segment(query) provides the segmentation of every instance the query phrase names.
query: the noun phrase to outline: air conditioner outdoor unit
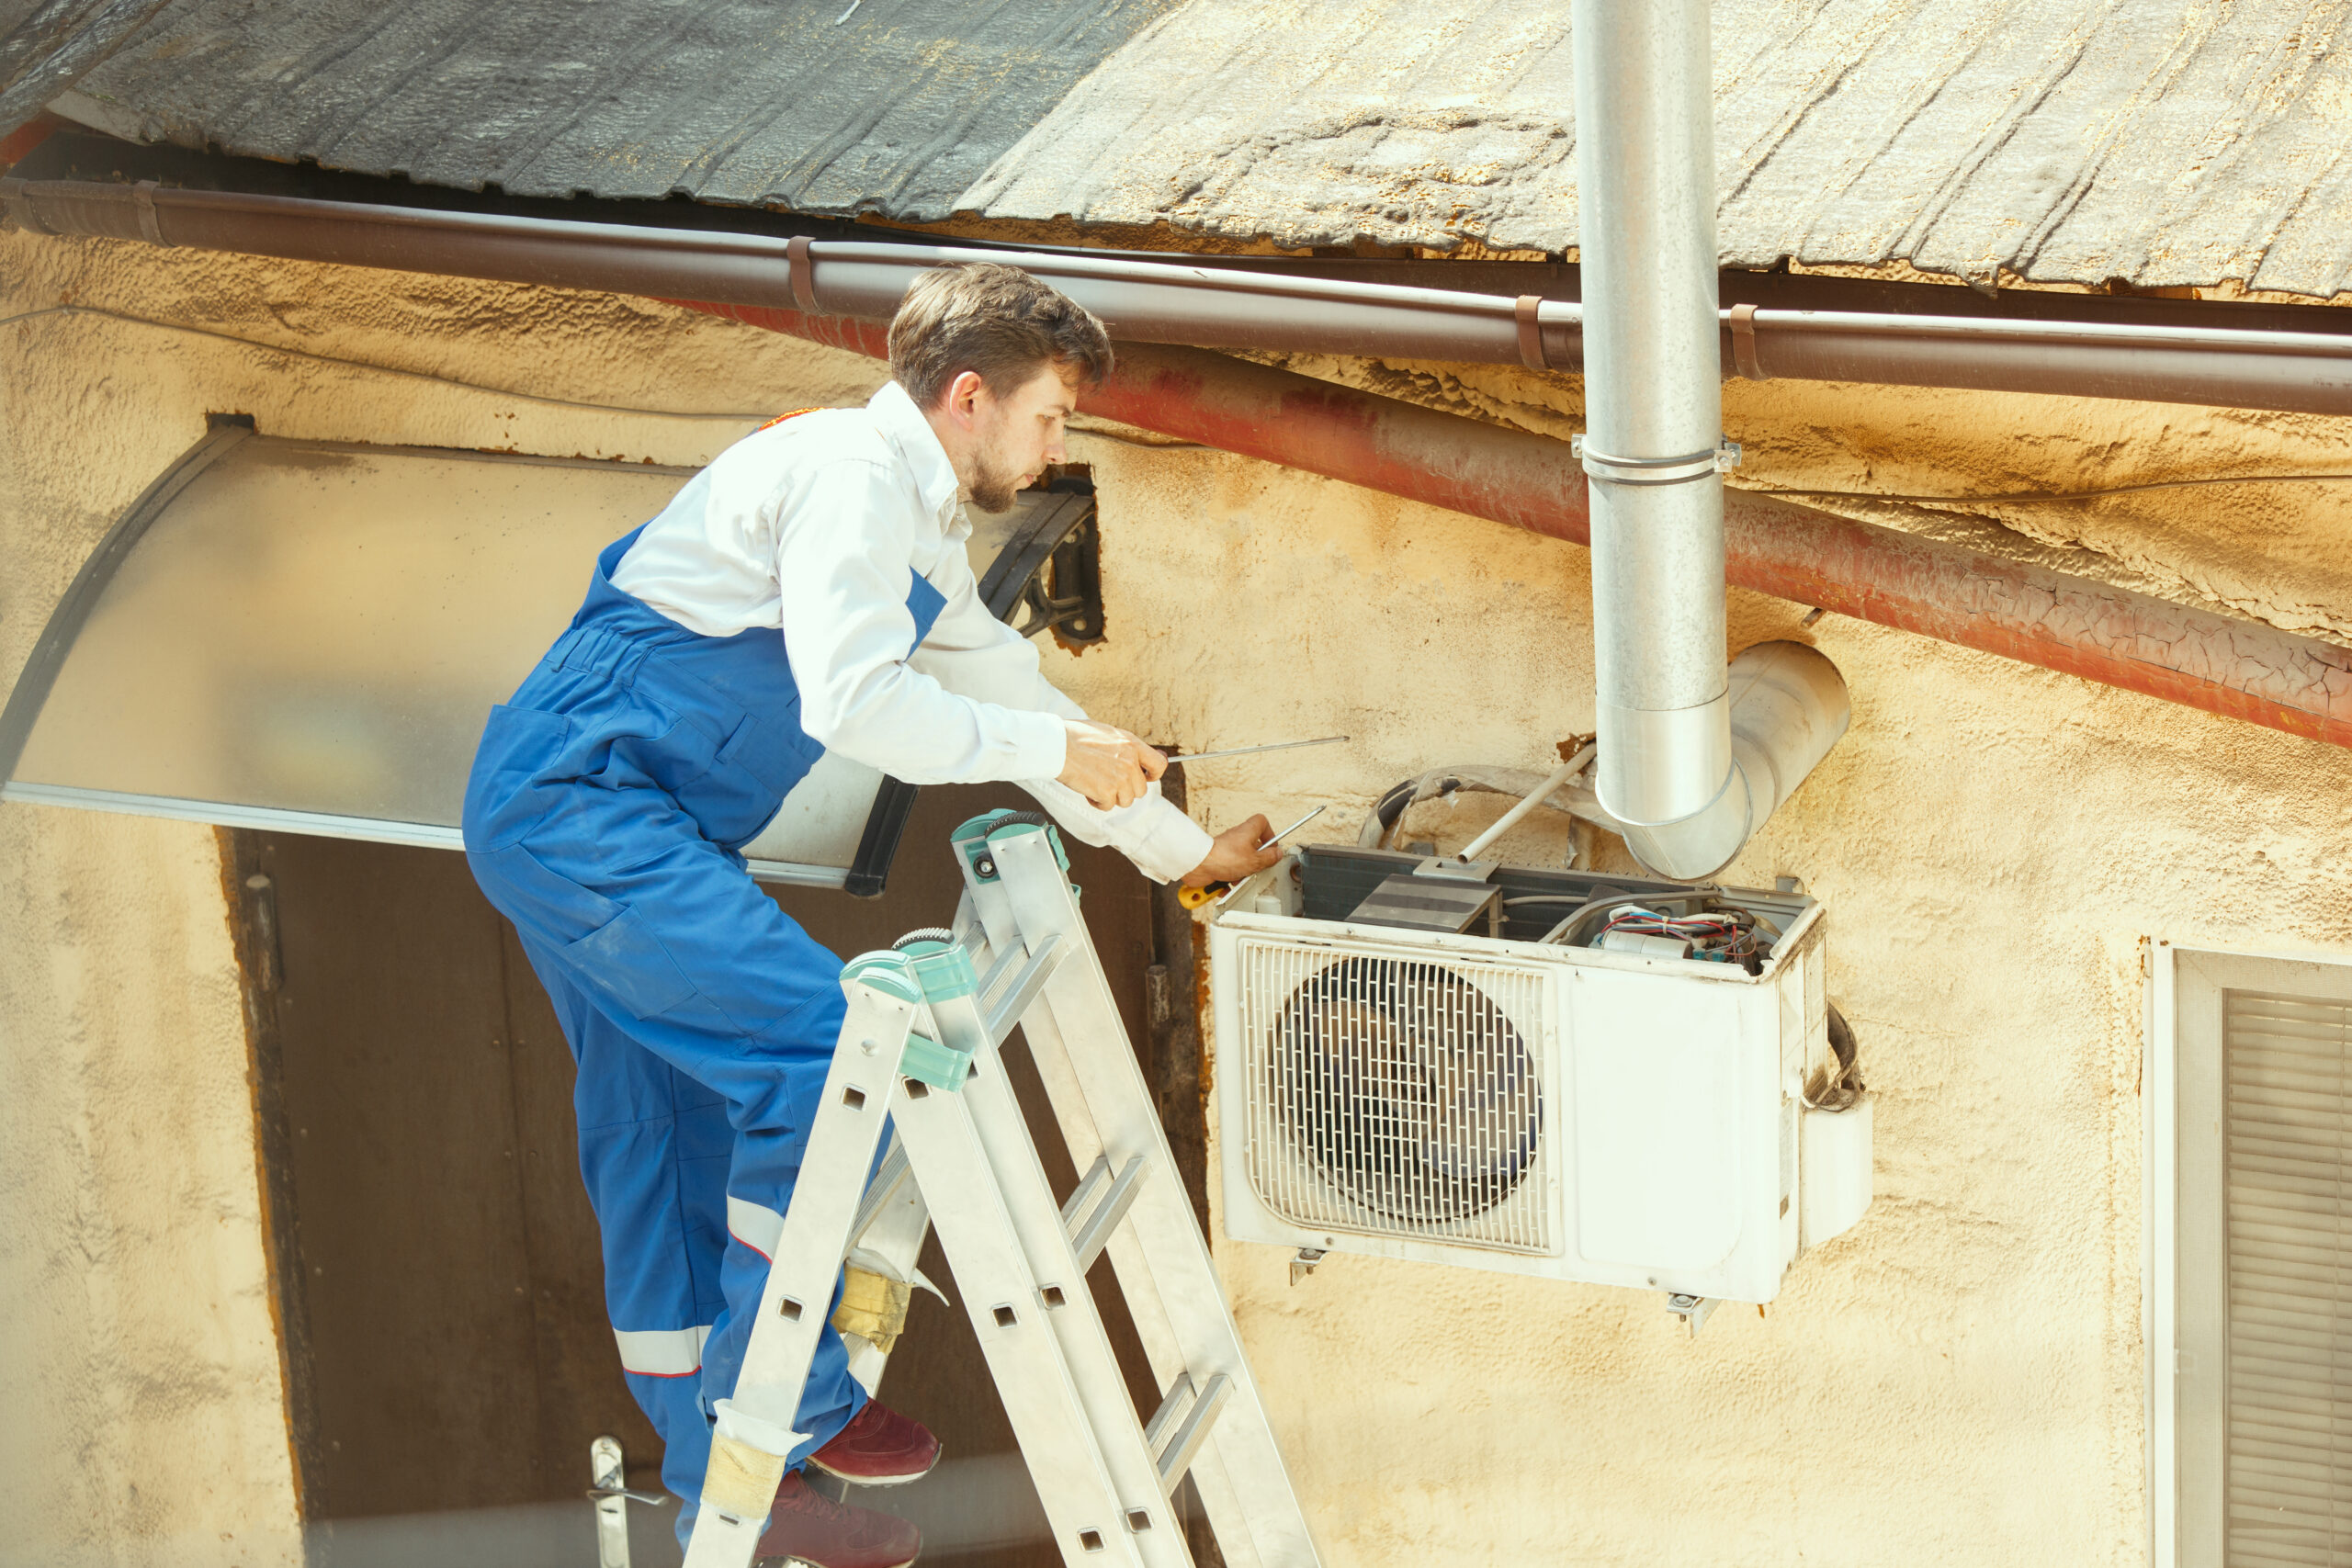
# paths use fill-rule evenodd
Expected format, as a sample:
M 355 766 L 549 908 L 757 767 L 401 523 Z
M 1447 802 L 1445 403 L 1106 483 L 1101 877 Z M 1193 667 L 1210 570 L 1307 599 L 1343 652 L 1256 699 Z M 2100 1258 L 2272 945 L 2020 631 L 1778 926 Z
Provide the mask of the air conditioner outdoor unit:
M 1239 887 L 1213 921 L 1210 944 L 1225 1227 L 1230 1237 L 1316 1252 L 1362 1253 L 1758 1303 L 1771 1300 L 1791 1260 L 1855 1221 L 1870 1200 L 1870 1102 L 1838 1112 L 1807 1108 L 1806 1094 L 1838 1077 L 1828 1034 L 1821 906 L 1794 893 L 1710 888 L 1699 900 L 1747 913 L 1754 935 L 1726 961 L 1673 955 L 1678 941 L 1642 953 L 1624 916 L 1611 949 L 1537 941 L 1579 907 L 1589 928 L 1611 924 L 1610 910 L 1693 896 L 1689 886 L 1591 873 L 1447 864 L 1388 852 L 1314 846 Z

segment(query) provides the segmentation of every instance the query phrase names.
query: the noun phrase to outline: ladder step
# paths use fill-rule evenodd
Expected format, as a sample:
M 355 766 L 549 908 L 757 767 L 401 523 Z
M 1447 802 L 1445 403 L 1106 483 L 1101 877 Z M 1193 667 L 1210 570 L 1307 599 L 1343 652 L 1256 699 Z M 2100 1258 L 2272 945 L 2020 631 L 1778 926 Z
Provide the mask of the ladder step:
M 1191 1373 L 1181 1374 L 1145 1428 L 1146 1442 L 1153 1454 L 1164 1493 L 1172 1494 L 1204 1444 L 1215 1423 L 1232 1395 L 1234 1386 L 1224 1373 L 1216 1374 L 1197 1395 Z
M 1139 1193 L 1146 1170 L 1144 1156 L 1131 1156 L 1114 1180 L 1111 1176 L 1108 1153 L 1101 1156 L 1061 1211 L 1081 1273 L 1091 1270 L 1114 1231 L 1126 1215 Z
M 1000 1001 L 989 1010 L 985 1022 L 990 1043 L 1001 1046 L 1058 966 L 1069 948 L 1057 934 L 1047 938 L 1031 957 Z M 1010 953 L 990 970 L 990 985 L 1014 955 Z M 987 986 L 980 994 L 987 995 Z
M 910 1166 L 902 1141 L 894 1139 L 884 1161 L 867 1188 L 849 1233 L 850 1245 L 854 1247 L 910 1174 Z

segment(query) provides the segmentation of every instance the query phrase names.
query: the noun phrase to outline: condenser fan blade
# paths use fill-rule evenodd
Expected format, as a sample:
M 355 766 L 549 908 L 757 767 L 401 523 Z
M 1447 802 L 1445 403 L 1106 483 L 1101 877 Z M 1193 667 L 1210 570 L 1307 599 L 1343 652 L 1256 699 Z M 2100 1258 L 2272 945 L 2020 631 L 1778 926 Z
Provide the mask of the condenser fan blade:
M 1434 964 L 1360 956 L 1326 966 L 1292 993 L 1275 1019 L 1268 1089 L 1279 1123 L 1333 1186 L 1363 1207 L 1395 1221 L 1437 1225 L 1484 1214 L 1510 1198 L 1536 1161 L 1542 1112 L 1539 1066 L 1519 1030 L 1486 993 L 1462 976 Z

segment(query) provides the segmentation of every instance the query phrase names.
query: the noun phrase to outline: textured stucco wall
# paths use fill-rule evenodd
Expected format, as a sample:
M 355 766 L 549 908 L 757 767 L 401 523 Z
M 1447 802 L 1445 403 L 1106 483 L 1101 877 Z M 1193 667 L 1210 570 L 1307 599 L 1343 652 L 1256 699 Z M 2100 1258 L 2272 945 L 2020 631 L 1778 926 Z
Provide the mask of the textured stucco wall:
M 1725 1308 L 1690 1342 L 1649 1295 L 1337 1257 L 1295 1290 L 1276 1250 L 1227 1244 L 1222 1256 L 1293 1465 L 1334 1568 L 1406 1561 L 1889 1564 L 2131 1563 L 2141 1560 L 2139 940 L 2340 947 L 2348 900 L 2331 867 L 2352 796 L 2352 755 L 1837 617 L 1801 630 L 1801 606 L 1736 595 L 1733 643 L 1797 635 L 1838 660 L 1855 692 L 1854 730 L 1725 879 L 1798 874 L 1830 908 L 1832 989 L 1856 1024 L 1879 1105 L 1878 1203 L 1856 1232 L 1800 1262 L 1769 1312 Z M 5 934 L 12 956 L 0 1032 L 9 1098 L 0 1189 L 12 1193 L 0 1403 L 31 1413 L 8 1436 L 118 1502 L 135 1481 L 159 1523 L 119 1526 L 107 1561 L 191 1561 L 164 1543 L 198 1514 L 286 1551 L 291 1504 L 261 1280 L 240 1026 L 209 843 L 199 830 L 0 807 Z M 253 412 L 266 433 L 702 462 L 762 412 L 862 396 L 876 366 L 648 303 L 0 235 L 1 318 L 64 302 L 204 328 L 207 337 L 81 312 L 0 325 L 9 433 L 0 669 L 13 673 L 74 562 L 141 483 L 198 434 L 206 409 Z M 1345 730 L 1353 745 L 1198 770 L 1194 793 L 1211 824 L 1330 799 L 1339 838 L 1378 788 L 1433 763 L 1541 764 L 1558 737 L 1590 727 L 1589 581 L 1582 550 L 1217 454 L 1081 439 L 1102 489 L 1110 642 L 1080 658 L 1049 654 L 1057 679 L 1103 716 L 1193 747 Z M 1766 481 L 1919 491 L 2227 462 L 2304 468 L 2339 432 L 2310 422 L 1857 389 L 1736 387 L 1727 419 Z M 2203 496 L 2085 510 L 2010 541 L 2134 585 L 2213 592 L 2308 629 L 2352 625 L 2352 599 L 2329 574 L 2335 505 L 2309 487 L 2257 503 Z M 1409 367 L 1343 370 L 1385 389 L 1556 432 L 1575 414 L 1574 386 L 1498 371 L 1460 379 Z M 92 1258 L 172 1225 L 170 1261 L 120 1279 L 108 1310 L 142 1326 L 124 1364 L 73 1360 L 96 1343 Z M 166 1422 L 215 1422 L 238 1441 L 179 1450 L 106 1422 L 176 1368 L 218 1366 L 161 1404 Z M 1417 811 L 1410 834 L 1457 843 L 1500 808 L 1491 796 Z M 130 1147 L 88 1132 L 135 1121 L 159 1082 L 171 1135 Z M 1523 859 L 1561 852 L 1555 821 L 1506 841 Z M 34 1502 L 37 1528 L 62 1540 L 80 1503 Z M 194 1257 L 185 1207 L 221 1219 Z
M 278 1363 L 264 1265 L 243 1021 L 213 830 L 201 826 L 0 806 L 0 1466 L 10 1497 L 0 1562 L 52 1568 L 153 1562 L 251 1568 L 300 1562 Z M 56 352 L 28 322 L 0 328 L 0 668 L 12 679 L 64 583 L 120 509 L 202 426 L 202 404 L 185 408 L 185 385 L 147 385 L 140 357 Z M 0 317 L 52 296 L 13 246 L 0 263 Z

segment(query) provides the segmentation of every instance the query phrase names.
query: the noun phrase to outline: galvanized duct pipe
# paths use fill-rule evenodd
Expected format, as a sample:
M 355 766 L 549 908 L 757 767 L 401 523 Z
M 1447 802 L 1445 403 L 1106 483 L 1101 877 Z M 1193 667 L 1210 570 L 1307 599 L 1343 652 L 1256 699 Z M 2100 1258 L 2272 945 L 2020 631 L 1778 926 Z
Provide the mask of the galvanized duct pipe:
M 1788 640 L 1750 646 L 1731 661 L 1728 672 L 1727 714 L 1733 758 L 1730 782 L 1721 804 L 1683 822 L 1662 828 L 1627 825 L 1621 829 L 1630 851 L 1648 869 L 1667 876 L 1690 881 L 1710 875 L 1725 866 L 1849 728 L 1849 708 L 1844 680 L 1830 660 L 1811 647 Z
M 1585 287 L 1586 431 L 1578 455 L 1589 479 L 1598 739 L 1596 790 L 1604 809 L 1627 825 L 1659 829 L 1736 809 L 1726 680 L 1721 413 L 1717 362 L 1714 170 L 1707 0 L 1575 0 L 1572 26 L 1577 134 L 1579 260 Z
M 2264 625 L 2212 614 L 1736 490 L 1726 497 L 1726 574 L 1732 584 L 2331 744 L 2352 747 L 2352 650 Z M 1088 412 L 1578 544 L 1589 543 L 1585 479 L 1562 443 L 1192 348 L 1122 344 L 1115 375 L 1084 400 Z M 459 247 L 445 230 L 412 249 L 382 216 L 439 220 L 450 215 L 304 201 L 295 227 L 244 222 L 233 204 L 202 231 L 207 248 L 681 299 L 695 276 L 643 252 L 621 270 L 611 253 L 574 259 L 552 243 L 537 254 L 551 270 L 536 275 L 493 234 Z M 37 207 L 39 231 L 144 238 L 130 194 L 116 186 L 75 186 L 37 202 L 21 183 L 0 179 L 0 199 L 21 222 Z M 882 323 L 704 300 L 695 308 L 875 358 L 888 357 Z M 199 243 L 174 203 L 211 193 L 154 192 L 156 243 L 164 243 L 161 209 L 172 207 L 170 243 Z M 611 226 L 537 225 L 589 231 L 601 245 Z M 704 238 L 660 233 L 665 243 Z
M 1585 353 L 1578 304 L 1075 254 L 786 239 L 86 182 L 0 181 L 0 209 L 36 233 L 96 235 L 268 255 L 886 320 L 917 270 L 954 258 L 1012 262 L 1050 279 L 1101 315 L 1122 341 L 1581 369 Z M 1721 374 L 2115 398 L 2335 414 L 2352 413 L 2352 335 L 1755 309 L 1734 302 L 1719 311 L 1714 354 Z

